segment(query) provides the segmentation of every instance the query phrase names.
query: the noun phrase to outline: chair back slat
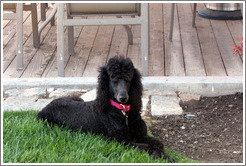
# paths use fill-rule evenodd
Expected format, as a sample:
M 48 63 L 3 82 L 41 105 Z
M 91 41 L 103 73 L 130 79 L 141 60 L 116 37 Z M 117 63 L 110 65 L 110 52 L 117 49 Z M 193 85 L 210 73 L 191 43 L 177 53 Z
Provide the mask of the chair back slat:
M 67 6 L 68 15 L 75 16 L 94 15 L 116 15 L 140 15 L 140 4 L 138 3 L 68 3 Z
M 18 4 L 14 3 L 3 3 L 3 10 L 6 11 L 16 11 L 16 5 Z

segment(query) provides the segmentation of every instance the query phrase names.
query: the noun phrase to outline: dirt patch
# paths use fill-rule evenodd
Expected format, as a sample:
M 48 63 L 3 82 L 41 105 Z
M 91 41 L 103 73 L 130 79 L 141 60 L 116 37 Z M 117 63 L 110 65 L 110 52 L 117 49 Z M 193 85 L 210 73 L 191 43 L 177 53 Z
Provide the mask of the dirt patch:
M 198 101 L 194 100 L 180 104 L 184 111 L 182 115 L 177 115 L 157 117 L 152 117 L 152 124 L 150 128 L 153 135 L 163 141 L 164 145 L 172 150 L 177 151 L 183 154 L 187 157 L 201 162 L 224 163 L 236 163 L 243 162 L 243 93 L 238 93 L 234 95 L 228 95 L 216 97 L 203 97 Z M 191 119 L 187 119 L 186 114 L 196 115 Z

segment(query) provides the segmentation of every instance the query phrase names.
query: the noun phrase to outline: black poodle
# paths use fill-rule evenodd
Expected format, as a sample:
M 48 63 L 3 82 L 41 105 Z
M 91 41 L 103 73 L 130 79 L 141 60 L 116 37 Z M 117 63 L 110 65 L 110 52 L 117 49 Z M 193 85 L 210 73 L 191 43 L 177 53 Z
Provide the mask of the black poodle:
M 48 123 L 68 126 L 72 129 L 80 129 L 84 132 L 91 132 L 95 134 L 101 134 L 112 140 L 114 139 L 128 146 L 133 146 L 147 151 L 152 157 L 157 158 L 162 156 L 172 162 L 174 162 L 164 150 L 163 144 L 156 139 L 147 135 L 147 128 L 145 123 L 142 119 L 140 115 L 142 104 L 141 100 L 143 87 L 141 81 L 141 76 L 138 70 L 134 68 L 132 61 L 128 58 L 126 58 L 115 56 L 108 61 L 107 65 L 100 68 L 99 72 L 97 92 L 97 96 L 94 101 L 84 102 L 81 98 L 74 96 L 58 98 L 54 100 L 39 112 L 37 116 L 40 119 L 47 120 Z

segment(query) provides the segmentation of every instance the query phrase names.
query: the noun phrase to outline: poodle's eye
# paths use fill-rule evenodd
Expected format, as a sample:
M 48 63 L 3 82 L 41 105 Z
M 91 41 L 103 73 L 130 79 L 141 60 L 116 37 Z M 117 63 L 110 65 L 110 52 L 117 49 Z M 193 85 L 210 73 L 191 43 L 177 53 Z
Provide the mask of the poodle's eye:
M 118 82 L 118 80 L 112 80 L 113 85 L 114 84 L 117 84 Z
M 124 80 L 126 83 L 130 83 L 131 82 L 130 79 L 126 79 Z

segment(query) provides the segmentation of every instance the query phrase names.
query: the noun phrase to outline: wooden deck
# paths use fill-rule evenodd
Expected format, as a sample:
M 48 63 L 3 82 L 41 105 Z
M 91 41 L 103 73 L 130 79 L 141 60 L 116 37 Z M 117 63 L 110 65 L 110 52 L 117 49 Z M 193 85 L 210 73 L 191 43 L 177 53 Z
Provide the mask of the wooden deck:
M 241 57 L 233 55 L 233 51 L 232 44 L 239 42 L 238 38 L 243 36 L 243 25 L 242 20 L 232 21 L 221 21 L 205 19 L 198 16 L 196 18 L 196 28 L 192 28 L 191 24 L 192 18 L 192 4 L 187 3 L 177 4 L 175 11 L 173 41 L 169 42 L 168 38 L 170 22 L 171 4 L 156 4 L 149 4 L 150 24 L 150 37 L 149 76 L 243 76 L 243 61 Z M 135 66 L 141 70 L 140 37 L 140 26 L 132 26 L 134 45 L 128 45 L 127 36 L 123 26 L 90 26 L 78 27 L 75 28 L 75 56 L 65 56 L 66 67 L 65 72 L 66 77 L 93 77 L 98 75 L 98 67 L 105 64 L 109 58 L 115 55 L 123 55 L 132 59 Z M 36 50 L 32 45 L 31 19 L 30 12 L 24 12 L 24 70 L 16 71 L 16 56 L 15 52 L 16 46 L 16 21 L 3 21 L 3 78 L 34 77 L 57 77 L 56 49 L 57 49 L 56 33 L 57 27 L 48 25 L 43 31 L 41 35 L 42 46 Z M 204 3 L 198 4 L 198 11 L 204 8 Z M 47 10 L 48 15 L 52 9 Z

